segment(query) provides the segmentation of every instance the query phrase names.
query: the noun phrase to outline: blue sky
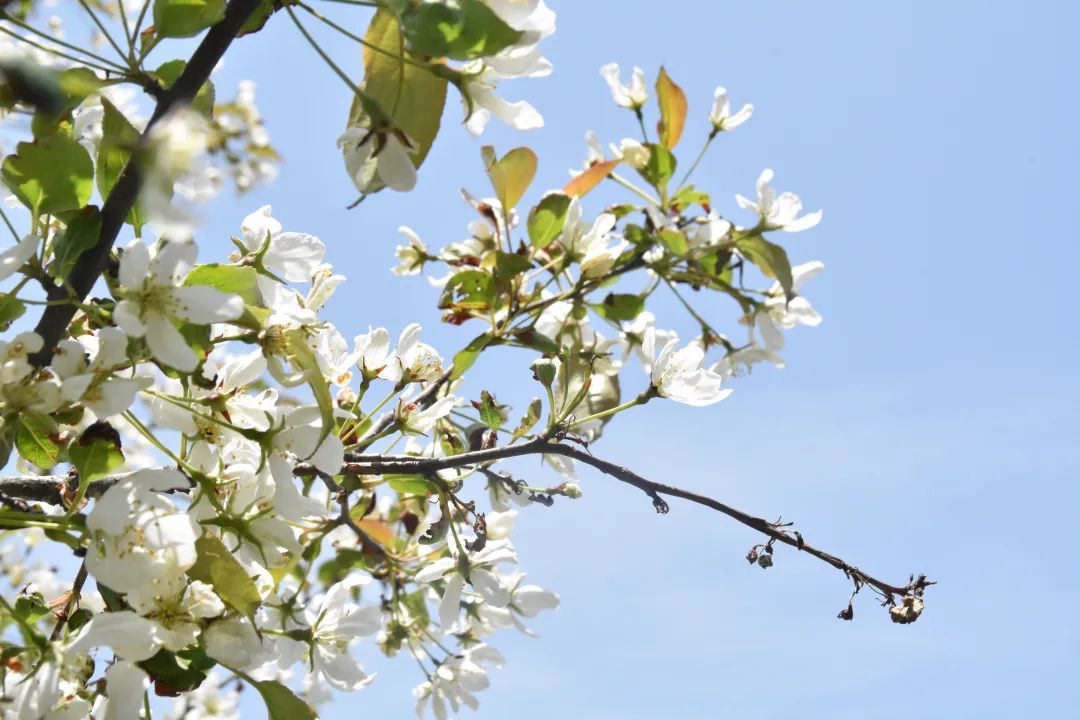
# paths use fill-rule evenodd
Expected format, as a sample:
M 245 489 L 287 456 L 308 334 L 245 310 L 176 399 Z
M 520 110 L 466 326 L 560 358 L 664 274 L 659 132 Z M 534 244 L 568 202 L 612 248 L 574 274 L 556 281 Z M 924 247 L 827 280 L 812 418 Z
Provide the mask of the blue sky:
M 737 381 L 733 397 L 707 410 L 659 403 L 615 421 L 596 451 L 653 478 L 708 493 L 753 513 L 795 520 L 807 540 L 881 576 L 901 581 L 913 570 L 936 578 L 924 617 L 912 627 L 895 627 L 869 596 L 859 599 L 853 624 L 835 620 L 850 590 L 842 574 L 784 549 L 769 572 L 748 566 L 742 556 L 758 537 L 715 513 L 681 503 L 659 518 L 643 495 L 597 475 L 585 475 L 583 500 L 523 512 L 516 541 L 530 579 L 562 594 L 563 608 L 533 623 L 542 638 L 498 637 L 509 664 L 495 673 L 476 718 L 776 718 L 796 713 L 809 718 L 1002 718 L 1064 714 L 1080 700 L 1074 677 L 1080 633 L 1071 603 L 1079 587 L 1070 514 L 1079 502 L 1075 359 L 1080 341 L 1074 272 L 1080 258 L 1076 197 L 1079 105 L 1075 75 L 1080 7 L 1072 3 L 653 2 L 548 0 L 559 15 L 559 30 L 543 47 L 556 66 L 552 78 L 507 83 L 502 94 L 530 99 L 546 117 L 544 129 L 524 135 L 493 125 L 483 139 L 504 150 L 527 143 L 542 157 L 536 189 L 559 186 L 584 157 L 583 133 L 593 128 L 605 143 L 635 134 L 631 116 L 613 105 L 597 69 L 608 61 L 641 65 L 652 78 L 662 62 L 691 99 L 685 154 L 694 146 L 717 84 L 756 106 L 753 120 L 719 143 L 695 176 L 722 212 L 740 218 L 733 193 L 750 194 L 760 169 L 774 167 L 778 189 L 797 191 L 809 209 L 826 208 L 820 228 L 783 238 L 796 262 L 823 259 L 828 269 L 805 289 L 826 322 L 790 334 L 784 371 L 763 367 Z M 471 338 L 471 329 L 439 327 L 435 292 L 421 280 L 390 276 L 397 225 L 408 224 L 435 247 L 464 238 L 470 215 L 456 189 L 486 192 L 476 141 L 463 132 L 456 100 L 413 194 L 380 194 L 353 212 L 343 208 L 354 197 L 334 145 L 350 104 L 347 90 L 311 52 L 282 13 L 259 35 L 243 40 L 216 79 L 221 95 L 239 78 L 256 79 L 260 106 L 285 164 L 275 185 L 219 204 L 200 239 L 203 260 L 226 253 L 244 215 L 267 201 L 287 228 L 316 233 L 329 245 L 329 259 L 351 279 L 332 301 L 330 316 L 348 336 L 377 324 L 396 331 L 417 318 L 447 356 Z M 417 670 L 407 657 L 388 662 L 369 644 L 360 653 L 381 678 L 361 695 L 342 698 L 324 717 L 407 717 Z M 482 386 L 509 400 L 526 401 L 526 356 L 506 350 L 479 367 Z M 331 53 L 359 75 L 359 51 L 323 32 Z M 669 299 L 656 308 L 662 324 L 690 330 Z M 360 31 L 366 11 L 319 4 Z M 723 325 L 735 316 L 731 306 L 706 305 Z

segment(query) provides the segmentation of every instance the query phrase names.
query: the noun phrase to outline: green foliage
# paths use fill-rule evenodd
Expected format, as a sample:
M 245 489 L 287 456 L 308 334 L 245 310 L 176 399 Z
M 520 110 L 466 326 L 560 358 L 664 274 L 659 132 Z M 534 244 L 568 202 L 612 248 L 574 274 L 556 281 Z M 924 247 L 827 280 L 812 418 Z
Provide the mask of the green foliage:
M 487 173 L 504 213 L 508 213 L 515 207 L 527 190 L 536 174 L 538 162 L 537 156 L 531 149 L 524 147 L 512 149 L 500 159 L 494 161 L 494 147 L 485 145 L 483 149 Z
M 60 457 L 62 447 L 59 441 L 59 429 L 55 421 L 48 415 L 36 410 L 26 409 L 19 413 L 17 420 L 17 429 L 15 439 L 15 447 L 24 459 L 40 468 L 47 469 L 56 465 Z
M 597 313 L 606 319 L 619 322 L 624 321 L 632 321 L 641 313 L 645 306 L 646 299 L 645 295 L 609 293 L 602 303 L 593 306 Z
M 185 285 L 192 286 L 210 286 L 222 292 L 236 294 L 240 296 L 247 305 L 256 305 L 262 303 L 257 284 L 257 271 L 252 267 L 210 263 L 195 267 L 188 275 L 185 281 Z
M 154 0 L 153 12 L 154 26 L 159 37 L 180 38 L 193 37 L 221 20 L 224 16 L 227 0 Z
M 65 278 L 78 261 L 80 256 L 96 244 L 100 236 L 102 221 L 101 213 L 96 206 L 87 206 L 72 217 L 64 230 L 57 235 L 53 244 L 54 263 L 49 269 L 51 274 L 58 279 Z
M 100 195 L 105 199 L 114 187 L 127 163 L 131 158 L 140 136 L 139 132 L 115 106 L 106 98 L 102 98 L 103 113 L 102 128 L 103 135 L 99 144 L 96 171 L 96 181 Z M 136 202 L 126 219 L 139 233 L 146 220 L 145 214 Z
M 68 447 L 68 457 L 79 473 L 80 486 L 86 486 L 120 468 L 124 462 L 124 456 L 121 449 L 120 437 L 116 430 L 107 423 L 99 421 L 86 429 Z
M 56 215 L 81 208 L 88 202 L 92 191 L 93 179 L 93 164 L 86 150 L 67 134 L 57 133 L 29 142 L 22 142 L 17 145 L 16 153 L 5 158 L 0 173 L 4 182 L 22 204 L 36 214 L 51 214 Z
M 789 299 L 794 297 L 792 272 L 790 262 L 784 248 L 767 240 L 758 234 L 747 237 L 741 238 L 736 241 L 736 247 L 767 276 L 776 279 L 780 284 L 785 294 Z
M 398 21 L 392 12 L 380 8 L 375 14 L 365 35 L 366 46 L 363 51 L 364 80 L 361 86 L 366 100 L 376 104 L 381 114 L 392 126 L 405 132 L 413 144 L 409 154 L 415 167 L 419 168 L 426 157 L 438 133 L 446 98 L 448 82 L 446 78 L 414 64 L 419 59 L 406 50 Z M 365 106 L 364 100 L 358 97 L 353 100 L 348 119 L 348 126 L 371 127 L 377 124 Z M 376 192 L 381 186 L 373 185 L 368 192 Z
M 255 687 L 263 698 L 269 714 L 268 720 L 316 720 L 317 716 L 313 709 L 301 700 L 287 687 L 276 681 L 267 680 L 255 682 Z
M 0 331 L 7 331 L 13 322 L 22 316 L 26 311 L 26 307 L 24 303 L 16 298 L 15 294 L 5 293 L 0 293 Z
M 261 599 L 255 584 L 244 567 L 232 554 L 217 536 L 205 532 L 195 543 L 197 558 L 195 564 L 186 572 L 190 578 L 210 584 L 218 596 L 228 605 L 247 617 L 251 617 L 261 604 Z
M 492 10 L 480 0 L 460 0 L 455 7 L 438 3 L 417 3 L 407 10 L 401 17 L 402 29 L 412 52 L 434 57 L 447 57 L 459 60 L 469 60 L 493 55 L 515 43 L 521 38 L 522 33 L 509 26 Z
M 562 231 L 565 225 L 567 214 L 571 200 L 568 195 L 558 192 L 546 194 L 537 205 L 530 211 L 527 222 L 527 229 L 531 244 L 538 249 L 542 249 L 548 246 Z
M 209 118 L 213 116 L 213 109 L 216 97 L 216 92 L 212 81 L 207 80 L 199 89 L 191 103 L 191 106 Z M 165 89 L 170 88 L 180 76 L 186 66 L 186 62 L 179 59 L 174 59 L 163 64 L 153 71 L 153 75 L 159 80 Z

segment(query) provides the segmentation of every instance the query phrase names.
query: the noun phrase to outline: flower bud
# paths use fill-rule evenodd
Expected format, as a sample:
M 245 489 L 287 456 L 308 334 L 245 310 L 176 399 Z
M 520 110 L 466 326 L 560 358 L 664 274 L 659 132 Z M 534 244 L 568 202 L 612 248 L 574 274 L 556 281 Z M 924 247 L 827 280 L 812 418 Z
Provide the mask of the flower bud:
M 583 496 L 582 488 L 578 485 L 574 483 L 565 483 L 562 488 L 562 495 L 571 499 L 577 499 Z
M 556 361 L 546 358 L 541 358 L 531 363 L 531 368 L 534 373 L 534 378 L 546 387 L 551 387 L 555 380 L 558 367 Z

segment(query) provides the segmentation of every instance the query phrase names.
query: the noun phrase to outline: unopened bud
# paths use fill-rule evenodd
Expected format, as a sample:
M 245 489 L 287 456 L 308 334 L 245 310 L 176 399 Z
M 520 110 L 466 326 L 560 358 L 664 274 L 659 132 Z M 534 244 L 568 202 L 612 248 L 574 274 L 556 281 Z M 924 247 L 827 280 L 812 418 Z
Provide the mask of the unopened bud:
M 771 554 L 764 553 L 760 555 L 757 559 L 757 563 L 761 568 L 766 569 L 773 565 L 773 560 Z
M 558 368 L 556 361 L 546 358 L 541 358 L 530 364 L 534 374 L 534 378 L 546 387 L 551 387 L 555 380 Z
M 564 483 L 562 490 L 562 494 L 568 498 L 575 499 L 582 497 L 583 493 L 582 488 L 578 485 L 574 483 Z

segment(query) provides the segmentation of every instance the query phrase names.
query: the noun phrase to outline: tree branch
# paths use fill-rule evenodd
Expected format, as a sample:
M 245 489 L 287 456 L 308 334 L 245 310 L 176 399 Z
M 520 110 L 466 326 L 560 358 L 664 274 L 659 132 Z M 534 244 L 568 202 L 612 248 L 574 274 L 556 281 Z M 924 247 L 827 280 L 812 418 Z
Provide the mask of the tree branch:
M 136 202 L 143 183 L 143 176 L 137 159 L 132 155 L 101 209 L 102 225 L 97 244 L 82 254 L 64 282 L 50 288 L 47 297 L 50 301 L 72 301 L 47 306 L 35 329 L 44 341 L 42 349 L 30 358 L 39 367 L 49 362 L 56 347 L 76 313 L 76 305 L 84 300 L 107 267 L 110 253 L 126 217 Z M 173 85 L 162 94 L 139 142 L 144 147 L 154 125 L 172 109 L 192 101 L 244 24 L 260 5 L 260 0 L 231 0 L 221 21 L 210 28 Z
M 409 456 L 388 456 L 347 454 L 343 474 L 415 473 L 420 474 L 441 470 L 489 463 L 497 460 L 534 454 L 554 454 L 578 460 L 620 481 L 638 488 L 649 496 L 658 512 L 667 514 L 669 507 L 661 496 L 677 497 L 720 512 L 772 539 L 807 553 L 843 572 L 852 580 L 875 588 L 889 601 L 895 596 L 921 594 L 932 582 L 921 576 L 904 585 L 891 584 L 866 573 L 838 557 L 804 542 L 800 533 L 783 529 L 784 525 L 751 515 L 712 498 L 677 487 L 648 480 L 627 468 L 596 457 L 584 449 L 539 438 L 525 443 L 437 458 L 420 458 Z M 297 470 L 301 474 L 304 470 L 301 465 Z
M 545 454 L 558 455 L 580 461 L 619 481 L 637 488 L 650 497 L 657 512 L 667 514 L 669 506 L 662 496 L 675 497 L 715 510 L 770 538 L 770 542 L 780 542 L 812 556 L 841 571 L 859 587 L 864 584 L 876 589 L 889 605 L 895 604 L 895 597 L 920 596 L 933 582 L 922 576 L 913 576 L 906 585 L 893 584 L 872 576 L 838 557 L 805 542 L 800 533 L 789 529 L 790 525 L 751 515 L 713 498 L 674 486 L 649 480 L 621 465 L 599 458 L 582 448 L 540 437 L 523 443 L 464 453 L 452 456 L 428 458 L 404 455 L 378 455 L 347 453 L 340 475 L 373 475 L 393 473 L 426 474 L 448 469 L 487 465 L 499 460 L 530 455 Z M 66 476 L 0 477 L 0 495 L 59 504 L 64 488 L 70 488 L 75 478 Z M 321 477 L 331 491 L 339 490 L 337 484 L 309 464 L 301 463 L 293 471 L 299 477 Z M 100 479 L 91 484 L 89 495 L 97 496 L 130 473 Z

